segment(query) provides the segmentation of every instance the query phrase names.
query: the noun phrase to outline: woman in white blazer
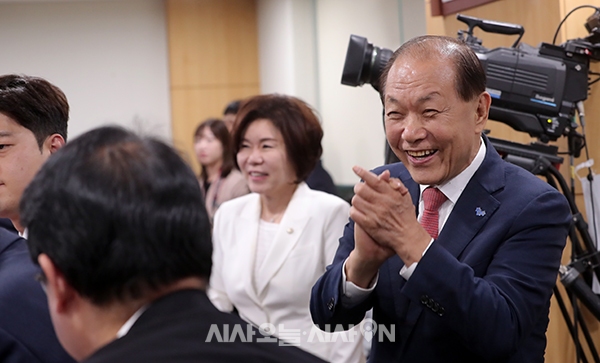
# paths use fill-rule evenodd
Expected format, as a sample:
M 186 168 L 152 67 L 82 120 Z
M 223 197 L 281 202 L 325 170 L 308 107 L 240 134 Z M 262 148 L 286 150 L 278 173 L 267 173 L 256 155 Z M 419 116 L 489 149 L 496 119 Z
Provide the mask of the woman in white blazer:
M 253 324 L 274 334 L 291 345 L 295 345 L 327 361 L 334 362 L 364 362 L 361 332 L 324 333 L 313 325 L 309 310 L 311 288 L 333 258 L 348 217 L 349 204 L 339 197 L 310 189 L 303 181 L 314 167 L 322 152 L 321 141 L 323 133 L 319 121 L 309 106 L 296 98 L 279 95 L 261 95 L 245 100 L 238 114 L 233 138 L 238 164 L 252 193 L 222 204 L 215 216 L 213 235 L 213 265 L 208 294 L 214 305 L 223 312 L 237 310 L 241 317 Z

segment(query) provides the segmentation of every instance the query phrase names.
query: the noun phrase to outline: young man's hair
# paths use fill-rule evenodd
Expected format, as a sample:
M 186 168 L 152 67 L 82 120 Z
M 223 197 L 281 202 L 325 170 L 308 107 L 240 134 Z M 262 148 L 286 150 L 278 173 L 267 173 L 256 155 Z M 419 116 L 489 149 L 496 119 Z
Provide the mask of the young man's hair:
M 46 254 L 77 292 L 98 305 L 141 298 L 148 293 L 188 277 L 199 277 L 207 281 L 210 275 L 212 246 L 209 220 L 196 176 L 173 148 L 153 138 L 141 137 L 125 129 L 110 126 L 92 130 L 73 140 L 49 158 L 26 190 L 21 201 L 21 219 L 28 232 L 28 242 L 32 258 L 36 262 L 41 253 Z
M 13 74 L 0 76 L 0 112 L 31 131 L 34 135 L 40 149 L 46 138 L 54 134 L 60 134 L 66 142 L 67 138 L 67 124 L 69 116 L 69 107 L 66 96 L 59 88 L 42 78 Z

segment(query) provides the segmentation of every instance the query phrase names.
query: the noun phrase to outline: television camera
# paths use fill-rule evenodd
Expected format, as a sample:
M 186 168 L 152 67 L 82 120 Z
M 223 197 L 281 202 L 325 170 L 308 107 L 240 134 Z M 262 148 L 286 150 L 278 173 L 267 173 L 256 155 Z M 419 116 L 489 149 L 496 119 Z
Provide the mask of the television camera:
M 485 20 L 458 14 L 457 19 L 468 25 L 468 31 L 460 30 L 458 37 L 473 49 L 482 63 L 487 79 L 487 90 L 493 98 L 489 118 L 506 124 L 518 131 L 526 132 L 544 143 L 569 134 L 578 126 L 572 121 L 579 102 L 586 100 L 588 93 L 589 60 L 600 60 L 600 10 L 596 10 L 585 25 L 590 34 L 587 38 L 570 40 L 559 46 L 543 43 L 537 48 L 519 42 L 524 33 L 524 28 L 518 25 Z M 375 46 L 362 37 L 351 35 L 342 76 L 342 84 L 353 86 L 360 86 L 368 82 L 379 92 L 379 78 L 383 69 L 393 52 L 391 50 Z M 482 46 L 482 41 L 472 34 L 476 26 L 487 32 L 519 36 L 511 48 L 503 47 L 488 49 Z
M 487 79 L 487 90 L 492 97 L 492 105 L 490 109 L 490 119 L 503 122 L 518 131 L 523 131 L 543 142 L 554 140 L 566 135 L 577 126 L 572 122 L 578 103 L 586 100 L 588 93 L 588 76 L 590 60 L 600 60 L 600 43 L 592 43 L 592 39 L 600 41 L 600 29 L 595 27 L 590 35 L 583 39 L 570 40 L 559 46 L 542 42 L 537 49 L 519 42 L 524 32 L 523 26 L 479 19 L 458 14 L 457 19 L 468 25 L 468 31 L 459 31 L 459 37 L 473 49 L 483 65 Z M 491 49 L 484 48 L 480 39 L 473 35 L 473 30 L 476 26 L 485 31 L 503 34 L 518 34 L 519 38 L 511 48 L 502 47 Z M 600 17 L 600 11 L 594 13 L 597 22 Z

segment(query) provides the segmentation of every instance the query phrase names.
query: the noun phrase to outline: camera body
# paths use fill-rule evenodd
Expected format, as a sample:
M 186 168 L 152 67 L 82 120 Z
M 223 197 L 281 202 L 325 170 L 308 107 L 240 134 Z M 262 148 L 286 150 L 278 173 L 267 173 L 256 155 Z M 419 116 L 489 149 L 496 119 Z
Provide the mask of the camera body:
M 599 55 L 598 47 L 583 39 L 570 40 L 560 46 L 542 43 L 537 49 L 521 42 L 518 46 L 489 49 L 482 46 L 480 40 L 473 36 L 473 28 L 479 27 L 486 31 L 504 34 L 523 34 L 523 28 L 517 25 L 487 21 L 458 14 L 457 19 L 469 25 L 469 31 L 459 31 L 459 38 L 472 48 L 480 60 L 487 77 L 486 88 L 492 97 L 492 104 L 489 115 L 490 119 L 502 122 L 519 131 L 525 132 L 543 142 L 557 139 L 576 127 L 573 118 L 578 102 L 585 100 L 588 95 L 588 75 L 590 59 Z

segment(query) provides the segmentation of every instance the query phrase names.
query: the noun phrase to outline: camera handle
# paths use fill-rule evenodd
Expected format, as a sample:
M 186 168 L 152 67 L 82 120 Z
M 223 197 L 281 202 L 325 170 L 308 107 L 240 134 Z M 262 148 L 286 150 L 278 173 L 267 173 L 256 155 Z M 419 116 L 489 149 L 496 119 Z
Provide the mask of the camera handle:
M 467 42 L 473 38 L 473 28 L 478 27 L 487 32 L 510 35 L 520 35 L 511 47 L 514 48 L 518 45 L 524 33 L 524 28 L 520 25 L 481 19 L 460 14 L 457 14 L 457 19 L 462 22 L 468 25 L 467 35 L 468 33 Z

